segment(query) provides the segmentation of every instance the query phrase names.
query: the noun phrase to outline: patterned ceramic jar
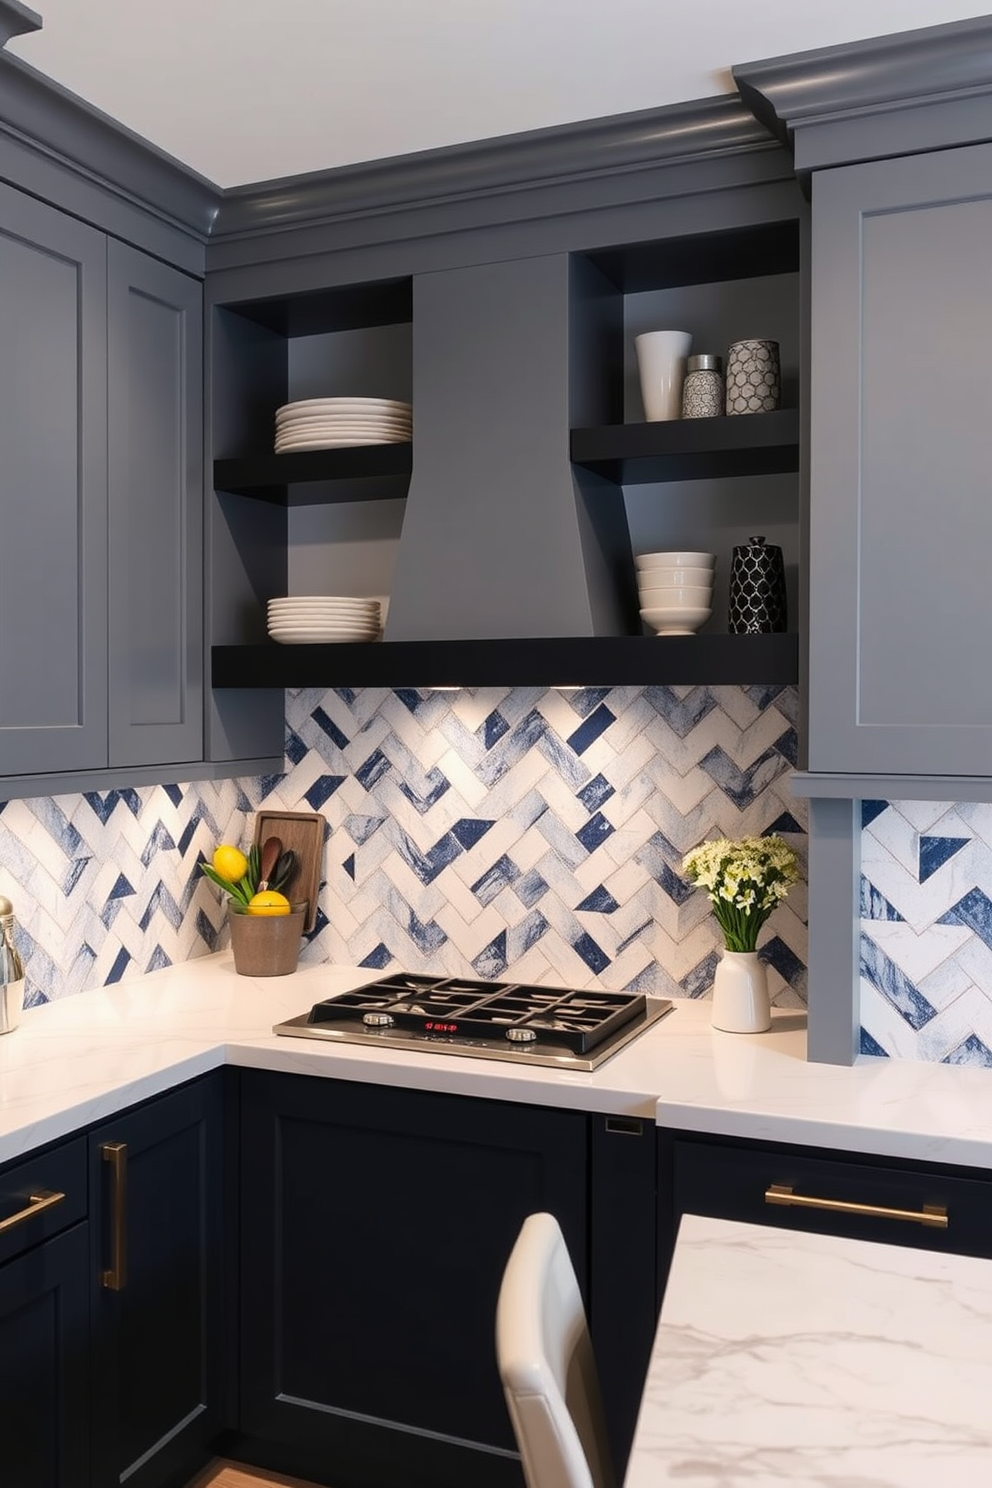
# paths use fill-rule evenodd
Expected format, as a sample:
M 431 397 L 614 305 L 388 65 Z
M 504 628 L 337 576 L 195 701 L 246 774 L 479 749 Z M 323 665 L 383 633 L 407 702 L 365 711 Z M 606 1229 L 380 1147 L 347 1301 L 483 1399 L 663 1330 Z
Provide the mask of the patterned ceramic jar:
M 722 373 L 722 359 L 718 356 L 701 354 L 688 357 L 687 370 L 682 392 L 682 418 L 696 418 L 720 416 L 724 411 L 724 381 Z
M 729 587 L 729 605 L 728 628 L 731 634 L 752 634 L 785 632 L 787 628 L 787 601 L 783 555 L 781 547 L 765 544 L 764 536 L 752 536 L 746 544 L 734 547 Z
M 780 393 L 780 369 L 779 346 L 775 340 L 748 339 L 733 343 L 728 350 L 726 382 L 726 414 L 735 415 L 772 411 L 779 407 Z

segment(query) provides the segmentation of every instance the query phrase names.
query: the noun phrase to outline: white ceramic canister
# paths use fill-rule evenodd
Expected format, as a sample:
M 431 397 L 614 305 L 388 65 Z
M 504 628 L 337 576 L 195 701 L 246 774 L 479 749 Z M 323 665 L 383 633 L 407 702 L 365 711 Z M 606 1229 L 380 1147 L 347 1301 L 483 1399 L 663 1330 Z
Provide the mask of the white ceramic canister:
M 686 370 L 686 362 L 692 343 L 691 333 L 674 330 L 660 330 L 640 334 L 634 338 L 644 410 L 647 421 L 657 421 L 677 419 L 681 416 L 683 384 Z

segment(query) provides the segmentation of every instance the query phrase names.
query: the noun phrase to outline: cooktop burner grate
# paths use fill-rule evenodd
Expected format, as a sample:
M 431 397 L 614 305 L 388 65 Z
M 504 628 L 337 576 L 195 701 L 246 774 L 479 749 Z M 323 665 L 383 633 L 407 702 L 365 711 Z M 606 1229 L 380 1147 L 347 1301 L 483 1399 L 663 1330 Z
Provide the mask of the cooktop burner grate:
M 647 1003 L 644 995 L 558 988 L 514 983 L 493 983 L 460 978 L 435 978 L 413 974 L 396 974 L 315 1004 L 306 1021 L 315 1028 L 324 1023 L 354 1023 L 366 1028 L 387 1027 L 411 1030 L 432 1038 L 523 1042 L 533 1038 L 583 1055 L 614 1036 L 628 1024 L 644 1018 Z

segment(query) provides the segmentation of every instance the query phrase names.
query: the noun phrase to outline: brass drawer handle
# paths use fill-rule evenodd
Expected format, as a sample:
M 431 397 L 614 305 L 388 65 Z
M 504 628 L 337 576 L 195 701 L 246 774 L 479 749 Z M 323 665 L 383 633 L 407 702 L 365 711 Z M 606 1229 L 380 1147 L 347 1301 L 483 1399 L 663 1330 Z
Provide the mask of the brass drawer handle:
M 102 1159 L 109 1167 L 111 1188 L 110 1192 L 109 1219 L 111 1250 L 111 1265 L 102 1271 L 102 1285 L 107 1290 L 122 1291 L 126 1284 L 127 1262 L 127 1144 L 120 1142 L 106 1142 L 101 1144 L 100 1150 Z
M 948 1229 L 948 1215 L 945 1207 L 925 1204 L 920 1211 L 906 1210 L 855 1202 L 796 1195 L 791 1186 L 771 1184 L 765 1193 L 765 1202 L 772 1205 L 789 1206 L 915 1222 L 927 1227 Z
M 64 1201 L 66 1195 L 62 1192 L 43 1190 L 30 1195 L 27 1207 L 0 1222 L 0 1233 L 7 1231 L 36 1215 Z

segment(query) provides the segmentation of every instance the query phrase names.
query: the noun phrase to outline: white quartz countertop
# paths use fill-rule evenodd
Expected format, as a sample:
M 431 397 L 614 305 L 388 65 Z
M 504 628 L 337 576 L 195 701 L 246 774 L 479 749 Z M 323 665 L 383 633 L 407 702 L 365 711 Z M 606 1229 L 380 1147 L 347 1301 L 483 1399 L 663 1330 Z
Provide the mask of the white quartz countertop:
M 992 1478 L 992 1261 L 686 1215 L 682 1219 L 623 1488 L 656 1488 L 669 1482 L 688 1488 L 817 1488 L 827 1484 L 888 1488 L 929 1488 L 936 1482 L 960 1488 L 986 1488 Z
M 985 1070 L 868 1059 L 849 1069 L 806 1063 L 804 1014 L 776 1011 L 771 1032 L 761 1035 L 731 1035 L 710 1029 L 708 1002 L 677 1001 L 673 1011 L 594 1073 L 276 1036 L 272 1024 L 308 1011 L 314 1002 L 369 980 L 369 970 L 313 965 L 286 977 L 251 979 L 236 974 L 228 951 L 26 1011 L 20 1026 L 0 1041 L 0 1163 L 226 1063 L 302 1074 L 637 1117 L 680 1129 L 954 1163 L 992 1167 L 992 1076 Z

